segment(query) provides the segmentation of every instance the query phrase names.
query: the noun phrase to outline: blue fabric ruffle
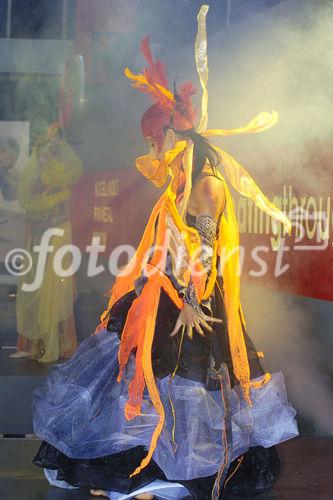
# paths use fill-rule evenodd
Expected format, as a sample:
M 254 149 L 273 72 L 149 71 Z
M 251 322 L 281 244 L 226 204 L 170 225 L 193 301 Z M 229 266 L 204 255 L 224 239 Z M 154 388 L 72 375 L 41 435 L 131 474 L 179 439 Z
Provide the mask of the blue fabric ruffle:
M 171 381 L 167 376 L 157 383 L 166 414 L 166 421 L 153 456 L 154 460 L 169 480 L 185 480 L 209 476 L 216 473 L 225 457 L 226 409 L 230 412 L 232 435 L 231 461 L 248 450 L 251 445 L 269 447 L 298 435 L 295 419 L 295 411 L 288 401 L 282 373 L 274 373 L 269 381 L 260 389 L 251 389 L 252 407 L 247 405 L 239 388 L 232 389 L 225 382 L 221 391 L 208 391 L 204 384 L 177 376 Z M 117 383 L 119 339 L 117 335 L 104 330 L 83 342 L 72 359 L 53 368 L 40 388 L 35 391 L 33 404 L 35 433 L 67 456 L 73 458 L 95 458 L 113 454 L 140 445 L 148 447 L 158 419 L 149 397 L 145 393 L 141 416 L 126 422 L 124 411 L 131 374 L 134 367 L 130 365 L 123 381 Z M 171 439 L 174 428 L 175 440 Z

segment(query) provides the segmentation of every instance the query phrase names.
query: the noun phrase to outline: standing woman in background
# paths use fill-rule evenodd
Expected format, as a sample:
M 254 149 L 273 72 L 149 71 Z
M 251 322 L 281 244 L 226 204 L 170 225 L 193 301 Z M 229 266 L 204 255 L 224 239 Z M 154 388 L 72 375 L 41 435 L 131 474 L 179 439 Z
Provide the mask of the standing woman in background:
M 16 358 L 28 357 L 45 363 L 57 361 L 61 357 L 70 357 L 75 352 L 77 345 L 75 326 L 73 315 L 73 305 L 75 297 L 75 282 L 73 277 L 62 277 L 57 275 L 53 267 L 54 255 L 60 247 L 72 244 L 71 226 L 69 215 L 69 201 L 72 188 L 79 180 L 82 174 L 82 165 L 80 160 L 65 140 L 61 139 L 58 123 L 49 128 L 47 136 L 40 138 L 37 142 L 27 165 L 22 174 L 18 190 L 18 200 L 26 213 L 26 250 L 30 253 L 32 265 L 30 271 L 19 279 L 16 304 L 17 326 L 19 336 L 17 350 L 11 357 Z M 48 229 L 60 229 L 63 236 L 53 235 L 48 243 L 55 248 L 47 254 L 41 285 L 37 289 L 30 291 L 24 289 L 22 285 L 31 284 L 36 280 L 39 254 L 33 251 L 34 246 L 41 244 L 43 235 Z M 68 252 L 63 259 L 62 265 L 65 270 L 70 267 L 72 258 Z

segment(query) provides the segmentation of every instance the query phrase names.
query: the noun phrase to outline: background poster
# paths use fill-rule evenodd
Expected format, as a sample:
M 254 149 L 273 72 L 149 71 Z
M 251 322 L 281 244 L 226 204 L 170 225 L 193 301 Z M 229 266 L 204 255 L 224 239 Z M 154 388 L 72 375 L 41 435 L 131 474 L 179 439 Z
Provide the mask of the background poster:
M 0 262 L 4 262 L 7 253 L 12 249 L 18 247 L 22 247 L 24 242 L 25 220 L 24 212 L 17 201 L 6 201 L 3 196 L 2 192 L 0 192 Z M 16 140 L 19 148 L 17 159 L 13 167 L 19 175 L 25 166 L 29 156 L 29 122 L 7 121 L 0 121 L 0 144 L 6 142 L 6 138 L 10 138 Z M 0 282 L 3 282 L 4 276 L 0 276 Z

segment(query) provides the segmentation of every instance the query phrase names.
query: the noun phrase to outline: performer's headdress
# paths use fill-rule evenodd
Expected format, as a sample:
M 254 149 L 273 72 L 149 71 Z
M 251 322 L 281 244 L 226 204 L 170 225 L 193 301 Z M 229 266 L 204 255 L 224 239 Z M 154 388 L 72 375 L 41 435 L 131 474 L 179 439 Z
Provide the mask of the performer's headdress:
M 148 64 L 142 74 L 135 75 L 127 68 L 125 71 L 126 76 L 133 81 L 133 86 L 143 93 L 148 94 L 154 104 L 148 108 L 141 118 L 141 128 L 142 132 L 145 137 L 150 137 L 157 143 L 159 151 L 162 147 L 166 129 L 169 127 L 179 131 L 185 131 L 194 127 L 195 111 L 192 104 L 191 99 L 195 92 L 194 85 L 190 82 L 185 83 L 177 89 L 175 81 L 173 93 L 169 89 L 164 65 L 160 60 L 154 61 L 152 55 L 148 36 L 141 41 L 141 50 Z
M 149 38 L 147 37 L 141 42 L 141 49 L 148 65 L 142 73 L 134 74 L 126 67 L 125 76 L 131 80 L 133 86 L 150 97 L 154 103 L 143 115 L 141 121 L 141 129 L 145 137 L 150 136 L 157 143 L 159 151 L 163 144 L 166 129 L 170 127 L 177 131 L 185 131 L 194 128 L 195 114 L 191 99 L 195 91 L 194 85 L 190 82 L 183 84 L 178 91 L 171 92 L 169 88 L 164 65 L 160 60 L 154 61 L 150 49 Z M 266 130 L 278 122 L 278 112 L 262 112 L 244 126 L 234 129 L 207 129 L 208 119 L 208 96 L 207 85 L 209 72 L 208 67 L 206 27 L 206 17 L 209 7 L 203 4 L 198 15 L 198 30 L 195 45 L 195 56 L 196 66 L 202 90 L 201 107 L 201 116 L 196 129 L 203 137 L 222 136 L 227 136 L 239 134 L 253 134 Z M 287 232 L 291 231 L 291 223 L 287 216 L 277 207 L 269 201 L 243 166 L 215 144 L 214 148 L 222 159 L 221 173 L 226 175 L 233 187 L 241 194 L 251 199 L 259 208 L 284 225 Z M 184 218 L 191 189 L 191 183 L 193 144 L 187 147 L 187 165 L 182 164 L 186 177 L 185 197 L 180 212 Z

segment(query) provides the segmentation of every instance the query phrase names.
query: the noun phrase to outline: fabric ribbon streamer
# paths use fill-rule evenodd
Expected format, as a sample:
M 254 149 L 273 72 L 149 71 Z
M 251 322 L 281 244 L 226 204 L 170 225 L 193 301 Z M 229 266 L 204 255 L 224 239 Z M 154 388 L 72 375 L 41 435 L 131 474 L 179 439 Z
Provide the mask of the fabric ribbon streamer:
M 241 134 L 252 134 L 264 131 L 276 124 L 278 120 L 278 115 L 276 111 L 270 112 L 262 112 L 244 126 L 233 129 L 211 129 L 207 130 L 208 118 L 208 93 L 207 89 L 208 77 L 208 64 L 207 49 L 206 26 L 206 16 L 210 7 L 204 4 L 200 9 L 198 16 L 198 29 L 195 46 L 195 55 L 196 67 L 201 85 L 202 89 L 202 97 L 201 116 L 198 131 L 202 135 L 206 137 L 219 136 L 229 136 Z M 291 229 L 291 222 L 282 211 L 267 199 L 248 172 L 233 158 L 220 148 L 214 145 L 215 149 L 218 151 L 222 158 L 222 169 L 232 185 L 239 193 L 251 199 L 259 208 L 284 225 L 287 232 L 290 233 Z
M 129 311 L 123 332 L 119 351 L 120 379 L 131 354 L 135 353 L 135 373 L 129 385 L 129 394 L 125 412 L 126 419 L 131 419 L 140 416 L 144 390 L 146 386 L 159 419 L 153 434 L 148 454 L 132 475 L 138 474 L 151 460 L 164 424 L 165 415 L 152 370 L 151 352 L 160 293 L 162 287 L 180 310 L 183 304 L 171 282 L 165 274 L 165 258 L 170 240 L 177 241 L 177 234 L 181 235 L 187 258 L 186 271 L 179 277 L 179 281 L 188 285 L 193 256 L 199 256 L 201 240 L 198 231 L 186 225 L 186 215 L 191 188 L 193 145 L 190 141 L 180 141 L 158 161 L 149 155 L 137 158 L 135 167 L 157 187 L 163 186 L 169 176 L 169 184 L 153 209 L 137 251 L 125 269 L 119 274 L 113 287 L 108 308 L 102 316 L 97 332 L 106 327 L 113 305 L 125 294 L 135 289 L 135 280 L 141 275 L 143 268 L 148 269 L 147 280 L 140 294 L 134 301 Z M 239 230 L 231 196 L 224 175 L 238 192 L 252 200 L 259 208 L 284 225 L 288 233 L 292 226 L 286 215 L 265 196 L 245 168 L 219 147 L 214 146 L 222 157 L 222 172 L 216 173 L 224 184 L 226 199 L 226 208 L 220 222 L 219 238 L 216 242 L 214 260 L 219 254 L 225 290 L 224 296 L 228 321 L 228 331 L 234 372 L 246 399 L 250 405 L 250 372 L 242 325 L 245 325 L 240 302 L 239 265 Z M 203 4 L 198 15 L 198 30 L 195 45 L 195 62 L 202 90 L 201 115 L 197 129 L 204 137 L 221 136 L 261 132 L 273 126 L 278 120 L 277 112 L 261 113 L 246 125 L 232 130 L 215 129 L 207 130 L 208 118 L 208 72 L 206 17 L 209 7 Z M 166 107 L 174 107 L 176 102 L 174 94 L 152 78 L 153 72 L 158 70 L 158 63 L 154 63 L 146 45 L 145 49 L 151 62 L 151 70 L 135 76 L 128 68 L 124 73 L 132 81 L 134 86 L 158 100 Z M 216 273 L 212 273 L 208 281 L 202 266 L 198 262 L 193 280 L 199 301 L 209 296 L 215 284 Z M 150 247 L 154 249 L 150 267 L 144 264 Z M 177 198 L 179 184 L 184 182 L 180 175 L 185 173 L 185 181 L 181 197 Z M 265 381 L 270 377 L 267 373 Z

